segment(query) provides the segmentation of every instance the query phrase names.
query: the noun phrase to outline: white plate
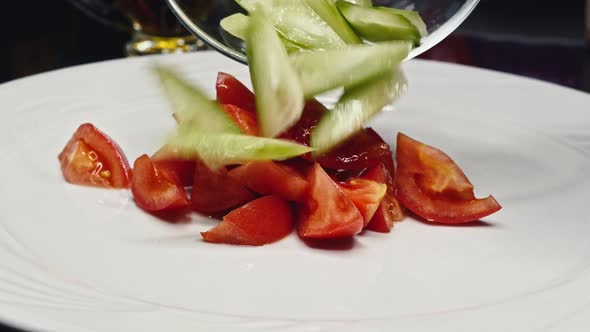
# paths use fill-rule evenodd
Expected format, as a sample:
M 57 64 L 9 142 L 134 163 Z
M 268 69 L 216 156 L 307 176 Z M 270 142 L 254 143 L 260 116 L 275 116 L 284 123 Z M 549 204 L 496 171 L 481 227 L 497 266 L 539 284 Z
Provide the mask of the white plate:
M 357 237 L 351 247 L 332 250 L 309 248 L 294 235 L 276 244 L 257 248 L 206 244 L 198 234 L 215 223 L 193 215 L 194 222 L 182 225 L 167 224 L 137 209 L 128 192 L 93 189 L 66 184 L 60 173 L 56 156 L 78 125 L 91 121 L 119 142 L 131 161 L 144 152 L 152 153 L 174 124 L 149 68 L 154 61 L 178 64 L 195 81 L 212 93 L 217 70 L 230 72 L 247 81 L 247 68 L 212 53 L 121 60 L 73 68 L 16 81 L 0 86 L 0 138 L 2 182 L 0 192 L 0 320 L 34 330 L 67 332 L 98 331 L 475 331 L 586 331 L 590 323 L 590 176 L 590 95 L 552 85 L 498 73 L 452 65 L 412 60 L 406 67 L 411 89 L 399 104 L 373 121 L 373 125 L 392 145 L 398 130 L 448 152 L 472 180 L 480 197 L 492 193 L 505 207 L 479 225 L 468 227 L 430 226 L 410 219 L 397 225 L 391 234 L 366 233 Z

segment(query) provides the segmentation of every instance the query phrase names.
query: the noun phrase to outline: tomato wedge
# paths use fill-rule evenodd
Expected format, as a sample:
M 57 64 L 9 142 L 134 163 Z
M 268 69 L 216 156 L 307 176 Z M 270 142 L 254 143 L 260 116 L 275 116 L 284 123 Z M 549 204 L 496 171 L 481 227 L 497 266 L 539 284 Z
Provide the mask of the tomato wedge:
M 384 161 L 388 156 L 391 160 L 391 151 L 389 145 L 371 128 L 365 128 L 350 138 L 327 153 L 319 157 L 314 160 L 324 167 L 333 169 L 344 170 L 358 170 L 373 167 Z
M 387 187 L 385 184 L 370 180 L 358 178 L 353 178 L 338 184 L 340 188 L 350 199 L 360 212 L 363 218 L 363 226 L 367 226 L 369 222 L 373 217 L 381 203 L 387 191 Z
M 137 205 L 143 209 L 150 212 L 169 210 L 177 210 L 189 207 L 189 200 L 182 184 L 176 174 L 171 173 L 164 168 L 160 168 L 154 163 L 150 157 L 144 154 L 135 161 L 133 169 L 134 175 L 131 184 L 131 190 Z
M 298 232 L 302 238 L 311 239 L 329 239 L 349 237 L 353 236 L 361 232 L 364 224 L 363 217 L 353 203 L 331 178 L 327 174 L 317 162 L 312 167 L 308 176 L 308 180 L 310 186 L 307 199 L 300 209 Z
M 85 123 L 79 127 L 58 156 L 64 178 L 69 182 L 75 184 L 111 188 L 128 188 L 130 184 L 131 174 L 131 169 L 125 156 L 119 146 L 110 138 L 90 123 Z
M 478 220 L 491 214 L 501 209 L 500 204 L 491 196 L 481 199 L 474 198 L 473 186 L 463 172 L 448 155 L 437 149 L 417 141 L 399 132 L 397 139 L 397 159 L 398 165 L 396 177 L 396 184 L 398 197 L 402 204 L 417 215 L 431 222 L 450 223 L 463 223 Z
M 219 72 L 217 77 L 216 86 L 217 101 L 222 104 L 234 105 L 254 114 L 256 113 L 255 95 L 243 84 L 233 76 L 223 72 Z
M 200 233 L 206 242 L 259 246 L 275 242 L 287 236 L 293 230 L 293 218 L 290 206 L 285 200 L 275 196 L 267 196 L 259 198 L 236 209 L 224 217 L 221 223 L 207 232 Z
M 229 115 L 245 134 L 255 136 L 259 136 L 259 129 L 257 121 L 254 113 L 245 110 L 237 106 L 229 104 L 224 104 L 223 107 L 224 111 Z
M 287 166 L 270 161 L 261 161 L 259 162 L 252 162 L 238 167 L 228 172 L 229 176 L 256 192 L 263 195 L 273 194 L 290 201 L 299 201 L 303 200 L 307 192 L 308 186 L 308 181 L 304 176 Z
M 303 112 L 298 122 L 282 134 L 280 137 L 285 139 L 289 139 L 305 145 L 309 147 L 310 141 L 310 136 L 312 131 L 315 127 L 326 110 L 325 106 L 315 99 L 313 99 L 306 102 Z
M 226 168 L 223 168 L 216 172 L 212 171 L 204 164 L 200 161 L 196 161 L 195 166 L 195 171 L 191 196 L 191 205 L 194 210 L 204 213 L 217 213 L 226 211 L 251 201 L 257 197 L 250 190 L 240 183 L 228 176 Z
M 393 165 L 393 161 L 388 168 L 383 162 L 377 166 L 367 170 L 365 174 L 363 174 L 363 178 L 383 183 L 387 185 L 387 191 L 373 217 L 370 221 L 366 228 L 369 230 L 384 233 L 390 232 L 394 225 L 394 221 L 402 221 L 405 217 L 401 207 L 395 195 L 395 186 L 393 177 L 389 170 Z

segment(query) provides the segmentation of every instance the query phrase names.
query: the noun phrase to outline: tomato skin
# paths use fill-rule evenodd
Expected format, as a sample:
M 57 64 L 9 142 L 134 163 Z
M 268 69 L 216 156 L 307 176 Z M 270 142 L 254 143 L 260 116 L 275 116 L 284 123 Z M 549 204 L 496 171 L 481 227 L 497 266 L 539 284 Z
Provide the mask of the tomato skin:
M 353 178 L 338 184 L 340 188 L 350 199 L 360 212 L 363 218 L 363 226 L 366 227 L 374 215 L 381 203 L 387 191 L 387 187 L 385 184 L 370 180 L 358 178 Z
M 253 162 L 240 166 L 229 171 L 229 176 L 254 191 L 260 194 L 265 195 L 273 194 L 290 201 L 302 201 L 306 195 L 309 185 L 307 179 L 296 171 L 285 165 L 279 164 L 272 161 L 262 161 L 258 162 Z
M 385 163 L 382 163 L 370 169 L 369 169 L 363 174 L 363 178 L 386 184 L 387 188 L 387 191 L 373 217 L 370 221 L 366 228 L 369 230 L 379 232 L 386 233 L 390 232 L 394 225 L 394 222 L 403 220 L 405 216 L 401 207 L 396 197 L 394 180 L 389 170 L 392 164 L 391 162 L 388 168 Z
M 475 198 L 472 185 L 463 172 L 448 155 L 437 149 L 417 141 L 399 132 L 397 139 L 397 155 L 398 165 L 396 177 L 396 183 L 398 198 L 403 205 L 417 215 L 431 222 L 448 223 L 452 224 L 469 222 L 481 219 L 501 209 L 500 204 L 491 196 L 481 199 Z
M 271 195 L 256 199 L 234 210 L 224 217 L 222 222 L 215 227 L 206 232 L 200 233 L 206 242 L 259 246 L 272 243 L 280 240 L 289 234 L 293 228 L 293 218 L 291 209 L 287 201 L 276 196 Z
M 255 136 L 259 136 L 259 127 L 254 113 L 245 110 L 237 106 L 229 104 L 222 105 L 224 110 L 234 121 L 240 128 L 244 134 Z
M 255 115 L 256 111 L 255 96 L 248 88 L 233 76 L 223 72 L 219 72 L 217 77 L 216 86 L 217 101 L 221 104 L 227 104 L 236 106 L 245 110 Z
M 301 206 L 299 212 L 299 219 L 298 232 L 301 237 L 305 239 L 330 239 L 350 237 L 355 235 L 362 231 L 364 223 L 362 215 L 352 202 L 346 195 L 321 167 L 317 162 L 311 169 L 308 175 L 308 179 L 310 187 L 306 201 Z
M 217 171 L 210 170 L 205 164 L 200 161 L 196 161 L 195 171 L 191 196 L 191 205 L 194 210 L 203 213 L 220 213 L 244 204 L 253 200 L 257 197 L 251 191 L 228 175 L 227 169 L 223 168 Z
M 126 157 L 118 145 L 113 140 L 90 123 L 85 123 L 78 127 L 76 131 L 58 156 L 64 178 L 70 183 L 82 185 L 121 189 L 125 188 L 129 188 L 132 172 Z
M 142 209 L 152 212 L 168 210 L 176 210 L 188 208 L 189 204 L 188 198 L 184 188 L 175 174 L 170 173 L 165 169 L 161 169 L 154 163 L 150 157 L 145 154 L 137 159 L 134 163 L 134 174 L 131 185 L 131 190 L 136 203 Z
M 358 170 L 373 167 L 384 161 L 387 157 L 391 158 L 391 151 L 389 145 L 371 128 L 365 128 L 344 142 L 323 155 L 314 160 L 324 167 L 333 169 L 344 170 Z

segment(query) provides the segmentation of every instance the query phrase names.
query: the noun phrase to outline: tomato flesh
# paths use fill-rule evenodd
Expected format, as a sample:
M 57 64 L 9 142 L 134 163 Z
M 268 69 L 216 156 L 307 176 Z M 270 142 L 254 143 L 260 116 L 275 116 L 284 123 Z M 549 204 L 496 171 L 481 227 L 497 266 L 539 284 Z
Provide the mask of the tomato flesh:
M 243 84 L 233 76 L 223 72 L 219 72 L 217 77 L 216 86 L 217 101 L 222 104 L 234 105 L 254 114 L 256 113 L 255 95 Z
M 385 184 L 370 180 L 357 178 L 354 178 L 338 184 L 340 188 L 350 199 L 360 212 L 363 218 L 363 226 L 367 226 L 369 222 L 372 218 L 380 205 L 387 191 L 387 187 Z
M 259 129 L 257 121 L 254 113 L 245 110 L 237 106 L 229 104 L 224 104 L 223 107 L 224 111 L 230 116 L 242 131 L 244 133 L 248 135 L 257 136 L 259 135 Z
M 208 242 L 258 246 L 275 242 L 287 236 L 293 230 L 293 218 L 291 209 L 287 201 L 276 196 L 271 195 L 256 199 L 234 210 L 224 217 L 222 222 L 210 230 L 201 234 L 204 240 Z
M 314 160 L 324 167 L 333 169 L 344 170 L 355 170 L 364 169 L 376 166 L 387 158 L 391 156 L 391 151 L 389 145 L 371 128 L 365 128 L 344 142 L 323 155 Z
M 130 184 L 131 174 L 131 169 L 125 156 L 117 144 L 105 134 L 97 129 L 94 125 L 87 123 L 79 127 L 58 156 L 60 162 L 62 173 L 66 181 L 75 184 L 111 188 L 128 188 Z
M 398 165 L 396 177 L 396 184 L 398 197 L 403 205 L 417 215 L 431 222 L 450 223 L 464 223 L 481 219 L 501 209 L 500 204 L 491 196 L 481 199 L 474 198 L 473 186 L 463 172 L 448 155 L 437 149 L 417 141 L 399 132 L 397 139 L 397 150 L 396 150 Z
M 359 211 L 348 197 L 317 163 L 311 168 L 308 176 L 309 188 L 307 200 L 301 205 L 300 210 L 298 230 L 299 235 L 303 238 L 310 239 L 330 239 L 350 237 L 360 233 L 364 224 L 363 217 Z
M 154 163 L 150 157 L 144 154 L 135 161 L 133 169 L 134 173 L 131 185 L 131 190 L 137 205 L 147 211 L 158 211 L 183 209 L 189 207 L 189 203 L 187 195 L 178 177 L 174 173 L 169 173 L 166 169 L 160 168 Z
M 301 144 L 308 146 L 310 145 L 310 141 L 311 133 L 318 123 L 320 119 L 327 110 L 323 104 L 314 99 L 306 102 L 304 109 L 300 118 L 297 123 L 283 133 L 280 137 L 286 139 L 292 140 Z
M 256 192 L 263 195 L 273 194 L 291 201 L 299 201 L 303 200 L 307 192 L 308 186 L 308 182 L 306 178 L 296 171 L 287 166 L 271 161 L 262 161 L 258 162 L 252 162 L 233 169 L 229 172 L 229 176 Z
M 386 184 L 387 188 L 386 193 L 381 202 L 374 215 L 367 226 L 368 230 L 385 233 L 390 232 L 394 225 L 394 222 L 403 220 L 405 217 L 402 209 L 396 197 L 394 181 L 392 175 L 385 164 L 383 163 L 368 170 L 363 174 L 363 178 L 372 180 L 381 183 Z
M 223 168 L 217 171 L 210 170 L 205 164 L 200 161 L 196 161 L 195 166 L 195 171 L 191 196 L 191 205 L 194 210 L 204 213 L 220 213 L 244 204 L 253 200 L 256 196 L 248 188 L 229 176 L 227 170 Z

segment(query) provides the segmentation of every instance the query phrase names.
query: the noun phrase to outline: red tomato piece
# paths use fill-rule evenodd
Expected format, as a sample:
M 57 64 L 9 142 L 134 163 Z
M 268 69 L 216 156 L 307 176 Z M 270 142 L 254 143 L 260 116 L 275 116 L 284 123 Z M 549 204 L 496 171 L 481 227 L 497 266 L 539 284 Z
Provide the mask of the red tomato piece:
M 134 174 L 131 185 L 131 190 L 137 205 L 147 211 L 158 211 L 183 209 L 189 207 L 189 201 L 185 190 L 176 175 L 168 172 L 164 169 L 160 169 L 152 160 L 150 157 L 144 154 L 135 161 L 133 170 Z
M 128 188 L 130 184 L 131 174 L 131 169 L 125 155 L 117 144 L 105 134 L 97 129 L 94 125 L 87 123 L 80 126 L 58 156 L 64 178 L 69 182 L 75 184 L 111 188 Z
M 463 172 L 448 155 L 437 149 L 417 141 L 399 132 L 397 139 L 397 157 L 398 165 L 396 177 L 396 184 L 398 197 L 402 204 L 417 215 L 431 222 L 450 223 L 463 223 L 478 220 L 491 214 L 502 208 L 492 195 L 482 199 L 475 198 L 472 185 Z
M 286 139 L 292 140 L 304 145 L 309 146 L 310 142 L 310 136 L 312 131 L 315 127 L 326 110 L 325 106 L 316 100 L 314 99 L 306 102 L 303 112 L 298 122 L 282 134 L 280 137 Z
M 153 160 L 157 168 L 170 174 L 176 177 L 179 183 L 180 183 L 184 186 L 192 186 L 195 169 L 195 160 L 170 159 L 166 159 L 162 160 Z
M 392 175 L 385 164 L 382 163 L 377 166 L 370 169 L 363 175 L 363 178 L 383 183 L 387 185 L 387 191 L 379 207 L 367 226 L 368 230 L 385 233 L 390 232 L 394 225 L 394 221 L 402 221 L 405 217 L 401 207 L 395 195 L 395 187 Z
M 234 105 L 254 114 L 255 114 L 256 110 L 255 96 L 248 88 L 233 76 L 227 73 L 219 72 L 217 78 L 216 85 L 217 101 L 222 104 L 227 104 Z
M 196 164 L 191 197 L 191 205 L 194 210 L 204 213 L 216 213 L 223 212 L 236 207 L 242 205 L 255 199 L 255 195 L 247 188 L 239 182 L 228 176 L 226 168 L 214 172 L 201 162 L 197 160 Z
M 306 178 L 296 171 L 287 166 L 276 163 L 272 161 L 261 161 L 259 162 L 253 162 L 240 166 L 229 171 L 229 176 L 256 192 L 263 195 L 273 194 L 290 201 L 302 201 L 307 193 L 308 183 Z
M 224 111 L 229 115 L 245 134 L 255 136 L 259 136 L 259 129 L 257 121 L 254 113 L 245 110 L 235 105 L 225 104 L 223 107 Z
M 329 239 L 351 237 L 361 232 L 364 224 L 363 217 L 359 211 L 348 197 L 317 163 L 312 168 L 308 176 L 308 180 L 310 186 L 307 199 L 300 209 L 298 232 L 302 238 L 313 239 Z
M 319 157 L 314 160 L 324 167 L 333 169 L 344 170 L 358 170 L 373 167 L 384 161 L 387 157 L 391 158 L 391 151 L 389 145 L 371 128 L 366 128 L 356 134 L 325 154 Z
M 372 218 L 380 205 L 387 191 L 387 187 L 385 184 L 370 180 L 357 178 L 353 178 L 345 182 L 339 183 L 340 188 L 350 199 L 360 212 L 363 218 L 363 226 L 367 226 L 369 222 Z
M 204 240 L 208 242 L 258 246 L 275 242 L 280 240 L 289 234 L 293 228 L 293 218 L 291 209 L 287 201 L 276 196 L 271 195 L 256 199 L 234 210 L 223 218 L 222 222 L 210 230 L 201 234 Z

